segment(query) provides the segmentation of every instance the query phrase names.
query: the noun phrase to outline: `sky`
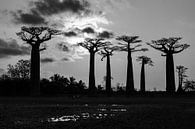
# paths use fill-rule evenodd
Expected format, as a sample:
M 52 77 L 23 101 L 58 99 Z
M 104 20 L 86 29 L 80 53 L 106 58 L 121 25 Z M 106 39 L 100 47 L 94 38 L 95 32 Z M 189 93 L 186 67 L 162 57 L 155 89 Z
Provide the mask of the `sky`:
M 88 84 L 89 62 L 89 53 L 83 48 L 76 46 L 77 43 L 84 41 L 84 38 L 101 37 L 111 41 L 114 44 L 118 43 L 114 38 L 121 35 L 126 35 L 131 36 L 138 35 L 142 41 L 143 47 L 146 47 L 150 50 L 146 52 L 138 52 L 132 54 L 134 72 L 135 88 L 139 89 L 139 83 L 141 66 L 139 62 L 135 62 L 138 56 L 145 55 L 151 58 L 154 63 L 154 67 L 146 66 L 146 90 L 152 90 L 155 88 L 158 90 L 165 90 L 165 57 L 160 56 L 162 53 L 149 47 L 144 43 L 163 38 L 176 37 L 182 37 L 181 43 L 186 43 L 190 45 L 189 48 L 181 53 L 174 55 L 175 66 L 182 65 L 188 68 L 187 74 L 189 79 L 195 79 L 195 58 L 194 54 L 195 47 L 194 43 L 195 39 L 195 7 L 194 9 L 195 1 L 193 0 L 122 0 L 16 0 L 0 0 L 0 75 L 6 72 L 8 64 L 14 64 L 20 59 L 30 59 L 30 47 L 15 34 L 20 31 L 22 26 L 47 26 L 64 31 L 64 35 L 55 37 L 43 44 L 47 49 L 41 53 L 41 78 L 48 78 L 54 74 L 58 73 L 66 77 L 74 76 L 78 80 L 82 80 Z M 112 84 L 114 88 L 117 83 L 125 84 L 126 78 L 127 52 L 114 52 L 114 54 L 111 58 L 112 78 L 113 76 Z M 95 69 L 96 85 L 103 84 L 103 78 L 105 75 L 106 65 L 106 61 L 101 61 L 101 56 L 97 54 L 95 62 Z M 175 72 L 176 78 L 176 83 L 178 86 L 177 79 L 177 75 Z

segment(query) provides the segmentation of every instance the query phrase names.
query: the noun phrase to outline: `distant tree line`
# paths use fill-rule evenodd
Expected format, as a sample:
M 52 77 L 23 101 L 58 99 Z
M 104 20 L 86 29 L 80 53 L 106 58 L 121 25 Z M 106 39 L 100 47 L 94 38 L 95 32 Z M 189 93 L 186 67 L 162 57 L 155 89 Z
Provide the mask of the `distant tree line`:
M 31 89 L 30 70 L 30 61 L 28 60 L 19 60 L 16 65 L 13 65 L 9 64 L 8 67 L 8 72 L 5 74 L 1 75 L 0 80 L 0 95 L 11 96 L 18 96 L 18 95 L 22 96 L 31 95 Z M 85 83 L 81 80 L 77 81 L 74 77 L 69 77 L 69 78 L 62 76 L 58 74 L 55 74 L 48 79 L 46 79 L 44 78 L 40 80 L 40 93 L 43 95 L 50 95 L 48 96 L 55 95 L 79 95 L 86 94 L 87 90 Z
M 42 94 L 69 93 L 83 93 L 86 89 L 86 85 L 81 81 L 77 82 L 74 77 L 66 78 L 57 74 L 56 74 L 49 79 L 44 79 L 40 80 L 40 52 L 47 48 L 40 48 L 42 43 L 49 40 L 54 36 L 62 34 L 60 31 L 46 27 L 22 27 L 20 32 L 16 34 L 24 41 L 31 46 L 31 57 L 30 61 L 21 60 L 14 66 L 8 64 L 8 74 L 1 76 L 1 88 L 5 88 L 18 83 L 21 82 L 21 85 L 12 91 L 22 89 L 18 92 L 30 93 L 32 96 L 39 96 L 42 92 Z M 92 95 L 96 94 L 100 87 L 97 88 L 95 82 L 95 54 L 97 53 L 102 56 L 102 61 L 105 57 L 107 59 L 106 72 L 106 93 L 109 97 L 112 93 L 111 74 L 111 69 L 110 58 L 114 52 L 127 52 L 127 72 L 125 89 L 126 95 L 130 95 L 135 93 L 133 70 L 132 53 L 141 51 L 144 52 L 149 50 L 142 47 L 143 42 L 139 38 L 139 36 L 131 36 L 123 35 L 115 38 L 116 41 L 119 41 L 118 44 L 113 44 L 109 39 L 97 37 L 95 38 L 86 38 L 84 42 L 78 43 L 78 45 L 88 50 L 90 55 L 89 68 L 89 82 L 87 92 Z M 164 38 L 157 40 L 153 40 L 146 44 L 155 49 L 164 53 L 161 55 L 166 57 L 166 92 L 170 93 L 174 93 L 176 91 L 174 62 L 173 55 L 181 52 L 189 47 L 189 45 L 180 43 L 181 37 L 172 37 L 168 38 Z M 181 93 L 185 90 L 194 90 L 193 88 L 194 82 L 188 80 L 184 82 L 186 68 L 178 67 L 177 66 L 177 70 L 179 79 L 179 85 L 177 91 Z M 146 56 L 141 56 L 136 59 L 141 62 L 140 90 L 143 94 L 146 90 L 145 81 L 145 65 L 147 64 L 152 66 L 153 64 L 152 60 Z M 118 90 L 123 91 L 119 87 Z M 23 86 L 23 89 L 19 88 Z M 28 86 L 24 87 L 26 86 L 28 82 Z M 183 83 L 185 84 L 183 87 Z M 13 82 L 16 81 L 16 83 Z
M 30 70 L 30 61 L 28 60 L 20 60 L 14 65 L 9 64 L 7 69 L 7 73 L 0 76 L 0 96 L 27 96 L 31 95 L 31 91 Z M 44 78 L 40 80 L 40 91 L 41 95 L 49 96 L 58 95 L 67 95 L 77 97 L 81 95 L 87 95 L 88 93 L 88 89 L 85 83 L 81 80 L 77 81 L 74 77 L 70 77 L 68 78 L 58 74 L 55 74 L 48 79 Z M 180 93 L 186 91 L 194 91 L 195 89 L 195 81 L 191 80 L 184 80 L 187 76 L 184 72 L 188 69 L 183 66 L 177 66 L 177 70 L 179 79 L 179 83 L 178 92 Z M 113 91 L 109 81 L 111 81 L 110 78 L 113 78 L 105 76 L 104 78 L 106 83 L 106 88 L 104 91 L 102 86 L 98 85 L 97 89 L 97 93 L 104 94 L 108 94 L 106 95 L 111 96 L 113 92 L 113 94 L 120 95 L 125 94 L 125 90 L 122 85 L 118 84 L 117 89 Z M 145 92 L 145 84 L 144 65 L 147 64 L 152 65 L 152 61 L 148 58 L 144 56 L 137 57 L 137 61 L 141 61 L 142 66 L 141 68 L 140 89 L 141 93 Z

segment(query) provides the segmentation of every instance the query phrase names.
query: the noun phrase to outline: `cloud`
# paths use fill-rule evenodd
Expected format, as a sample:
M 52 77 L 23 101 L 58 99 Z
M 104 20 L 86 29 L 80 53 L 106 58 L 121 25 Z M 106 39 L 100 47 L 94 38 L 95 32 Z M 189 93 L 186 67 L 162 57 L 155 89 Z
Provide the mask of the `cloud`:
M 83 29 L 82 32 L 85 33 L 95 33 L 95 30 L 94 29 L 90 27 L 87 27 Z
M 61 60 L 64 61 L 68 62 L 73 60 L 72 59 L 65 57 Z
M 98 34 L 99 39 L 100 38 L 113 38 L 114 34 L 112 32 L 106 31 L 104 31 Z
M 27 8 L 31 8 L 28 10 L 30 11 L 24 12 L 24 10 L 19 10 L 15 12 L 11 12 L 12 16 L 16 19 L 14 19 L 14 23 L 20 24 L 18 23 L 27 24 L 31 24 L 35 25 L 40 24 L 47 24 L 47 18 L 50 17 L 55 14 L 59 14 L 65 12 L 70 12 L 81 15 L 81 14 L 85 13 L 86 14 L 90 12 L 90 10 L 88 9 L 90 5 L 86 0 L 41 0 L 37 1 L 34 1 L 29 3 L 29 7 Z
M 47 58 L 42 58 L 41 61 L 43 63 L 51 63 L 55 61 L 53 58 L 45 57 Z
M 30 54 L 30 48 L 25 46 L 20 46 L 17 42 L 17 41 L 13 39 L 9 41 L 6 41 L 2 39 L 0 39 L 0 58 L 3 58 L 11 56 L 26 55 Z
M 61 42 L 63 43 L 58 43 L 57 46 L 58 49 L 65 52 L 69 52 L 70 50 L 68 44 L 69 43 L 67 43 Z
M 38 13 L 36 11 L 32 11 L 29 13 L 25 13 L 21 10 L 18 10 L 17 13 L 13 13 L 12 11 L 12 15 L 15 17 L 14 22 L 17 24 L 21 23 L 28 24 L 36 25 L 39 24 L 46 24 L 46 21 L 43 16 L 42 16 Z
M 72 37 L 77 36 L 76 32 L 72 31 L 68 32 L 66 32 L 65 31 L 64 36 L 68 37 Z
M 32 3 L 35 7 L 30 10 L 35 10 L 39 12 L 41 14 L 47 16 L 54 14 L 57 14 L 63 12 L 69 11 L 75 13 L 80 13 L 82 11 L 87 11 L 88 6 L 89 8 L 89 3 L 85 0 L 56 0 L 38 0 L 40 1 L 36 1 Z

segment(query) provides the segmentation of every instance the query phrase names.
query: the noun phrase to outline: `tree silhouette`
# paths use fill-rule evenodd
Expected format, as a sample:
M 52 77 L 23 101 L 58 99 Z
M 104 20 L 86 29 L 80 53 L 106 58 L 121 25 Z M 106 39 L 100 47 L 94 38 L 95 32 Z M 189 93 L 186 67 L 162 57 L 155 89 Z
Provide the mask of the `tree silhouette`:
M 103 49 L 98 53 L 102 56 L 101 60 L 102 62 L 105 57 L 107 59 L 106 72 L 106 92 L 108 96 L 110 96 L 112 91 L 111 84 L 111 78 L 112 80 L 111 73 L 110 58 L 110 56 L 114 55 L 113 54 L 114 49 L 115 51 L 115 47 L 107 46 L 108 47 L 104 47 L 104 49 Z
M 146 56 L 139 56 L 136 60 L 140 62 L 141 60 L 142 67 L 141 65 L 141 70 L 140 85 L 140 90 L 141 92 L 145 92 L 145 65 L 149 64 L 147 65 L 152 66 L 153 66 L 153 62 L 152 62 L 151 58 L 150 58 Z
M 132 52 L 145 51 L 149 50 L 145 48 L 139 48 L 141 49 L 137 48 L 141 46 L 141 44 L 136 44 L 139 43 L 143 40 L 138 40 L 139 36 L 130 36 L 122 35 L 124 36 L 120 36 L 116 38 L 117 40 L 125 42 L 126 43 L 117 43 L 119 44 L 118 49 L 119 51 L 123 51 L 128 52 L 127 61 L 127 71 L 126 88 L 126 93 L 129 94 L 130 92 L 134 92 L 135 90 L 134 91 L 134 86 L 133 69 L 132 58 L 131 56 Z
M 182 93 L 184 91 L 182 87 L 184 80 L 187 76 L 185 73 L 186 73 L 186 70 L 189 69 L 185 67 L 180 65 L 181 66 L 176 66 L 176 70 L 178 74 L 178 77 L 179 83 L 177 91 L 178 93 Z
M 184 83 L 184 90 L 187 91 L 195 91 L 195 81 L 193 80 L 186 80 Z
M 7 70 L 9 71 L 7 72 L 10 78 L 13 79 L 30 79 L 30 61 L 28 60 L 22 60 L 24 59 L 20 60 L 14 65 L 9 64 Z
M 42 51 L 46 49 L 47 48 L 40 48 L 40 46 L 42 43 L 51 39 L 53 34 L 54 35 L 59 34 L 59 31 L 51 29 L 52 28 L 46 27 L 27 27 L 23 26 L 20 32 L 16 33 L 20 38 L 32 47 L 31 52 L 31 64 L 30 77 L 32 85 L 32 87 L 31 91 L 33 96 L 37 96 L 40 95 L 40 51 Z
M 94 73 L 95 67 L 95 53 L 96 53 L 102 49 L 106 46 L 107 46 L 108 43 L 103 41 L 105 40 L 101 38 L 86 38 L 84 42 L 78 43 L 79 46 L 81 46 L 89 51 L 90 55 L 90 61 L 89 76 L 89 91 L 90 93 L 94 93 L 96 91 L 95 82 L 95 71 Z
M 189 45 L 187 44 L 181 44 L 180 45 L 179 40 L 183 39 L 180 37 L 171 37 L 169 38 L 163 38 L 159 40 L 152 40 L 151 43 L 146 43 L 150 46 L 155 49 L 160 51 L 164 53 L 163 55 L 162 53 L 162 56 L 166 56 L 166 91 L 171 93 L 175 92 L 175 80 L 174 69 L 174 65 L 173 54 L 176 54 L 181 52 L 189 47 Z

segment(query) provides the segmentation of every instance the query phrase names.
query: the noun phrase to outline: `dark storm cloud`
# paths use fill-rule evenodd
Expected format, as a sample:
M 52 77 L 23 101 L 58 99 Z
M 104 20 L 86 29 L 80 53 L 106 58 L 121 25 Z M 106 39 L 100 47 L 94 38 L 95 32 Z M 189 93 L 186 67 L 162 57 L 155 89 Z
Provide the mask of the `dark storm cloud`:
M 82 32 L 85 33 L 95 33 L 95 30 L 94 29 L 90 27 L 87 27 L 83 29 Z
M 106 31 L 104 31 L 98 34 L 99 39 L 100 38 L 113 38 L 114 34 L 112 32 Z
M 69 11 L 75 13 L 79 13 L 81 11 L 87 11 L 88 6 L 89 8 L 89 3 L 85 0 L 40 0 L 32 3 L 35 7 L 31 10 L 36 10 L 36 11 L 40 12 L 40 14 L 45 15 L 47 15 L 45 16 L 59 13 Z
M 27 13 L 24 13 L 24 10 L 19 10 L 15 12 L 11 12 L 15 19 L 14 20 L 15 23 L 31 24 L 35 25 L 40 24 L 46 24 L 46 17 L 56 14 L 64 12 L 71 12 L 80 14 L 81 12 L 85 12 L 86 14 L 90 12 L 88 8 L 91 5 L 85 0 L 40 0 L 38 1 L 30 2 L 29 6 L 31 7 Z
M 13 13 L 12 11 L 12 15 L 15 17 L 14 22 L 17 23 L 31 24 L 33 25 L 42 24 L 46 24 L 46 22 L 44 18 L 45 17 L 43 17 L 38 13 L 36 11 L 32 11 L 29 13 L 25 13 L 21 10 L 20 10 L 18 11 L 16 12 L 18 13 Z
M 41 61 L 43 63 L 51 63 L 55 61 L 53 58 L 42 58 Z
M 72 61 L 70 59 L 65 57 L 65 58 L 62 59 L 62 61 Z
M 66 32 L 65 31 L 64 36 L 71 37 L 77 36 L 76 32 L 72 31 L 68 32 Z
M 16 40 L 6 41 L 2 39 L 0 39 L 0 58 L 3 58 L 11 56 L 26 55 L 30 54 L 30 48 L 28 47 L 18 45 L 17 41 Z
M 65 52 L 69 52 L 70 50 L 68 44 L 67 46 L 68 43 L 61 42 L 63 43 L 58 43 L 57 46 L 58 49 Z

